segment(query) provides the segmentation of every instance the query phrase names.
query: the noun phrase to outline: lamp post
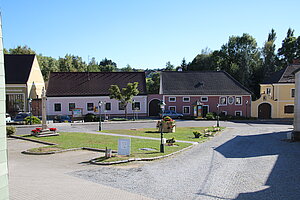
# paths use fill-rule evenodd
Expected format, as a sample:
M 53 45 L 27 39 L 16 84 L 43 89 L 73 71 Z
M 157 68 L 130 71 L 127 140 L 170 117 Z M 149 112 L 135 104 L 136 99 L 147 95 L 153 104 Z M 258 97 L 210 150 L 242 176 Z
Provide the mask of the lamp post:
M 163 132 L 162 121 L 160 124 L 160 131 L 161 137 L 160 152 L 163 153 L 164 153 L 164 149 L 163 138 Z M 163 100 L 160 102 L 160 106 L 162 113 L 163 113 L 165 105 L 166 105 Z
M 30 97 L 28 100 L 29 104 L 29 108 L 30 120 L 30 125 L 32 125 L 32 114 L 31 110 L 32 106 L 32 100 Z
M 99 131 L 102 131 L 102 127 L 101 118 L 101 111 L 102 101 L 100 101 L 98 102 L 99 110 Z
M 245 103 L 246 105 L 246 119 L 248 117 L 247 115 L 248 105 L 247 107 L 248 103 L 248 101 L 247 99 Z
M 217 104 L 217 127 L 219 127 L 219 110 L 220 104 Z

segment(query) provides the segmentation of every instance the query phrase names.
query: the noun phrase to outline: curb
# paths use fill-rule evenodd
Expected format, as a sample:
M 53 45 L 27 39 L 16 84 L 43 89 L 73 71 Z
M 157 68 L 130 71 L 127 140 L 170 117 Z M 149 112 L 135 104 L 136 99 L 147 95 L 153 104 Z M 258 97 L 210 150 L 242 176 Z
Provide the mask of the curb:
M 38 140 L 32 139 L 27 138 L 19 136 L 12 135 L 10 136 L 9 137 L 17 139 L 25 140 L 29 141 L 43 144 L 48 145 L 58 145 L 58 144 L 46 142 Z
M 193 147 L 198 144 L 199 144 L 198 142 L 197 144 L 193 144 L 190 146 L 175 152 L 173 152 L 173 153 L 161 156 L 146 158 L 132 158 L 125 160 L 110 162 L 98 162 L 94 161 L 97 159 L 93 159 L 89 161 L 91 164 L 98 165 L 110 165 L 126 163 L 136 161 L 151 161 L 160 159 L 172 156 L 173 155 L 189 149 Z
M 61 150 L 57 151 L 45 152 L 31 152 L 27 150 L 21 152 L 21 153 L 29 155 L 46 155 L 60 153 L 71 151 L 82 150 L 87 150 L 92 151 L 103 152 L 107 151 L 104 149 L 100 149 L 85 147 L 80 147 L 78 148 L 74 148 Z M 114 150 L 111 152 L 116 153 L 118 152 Z

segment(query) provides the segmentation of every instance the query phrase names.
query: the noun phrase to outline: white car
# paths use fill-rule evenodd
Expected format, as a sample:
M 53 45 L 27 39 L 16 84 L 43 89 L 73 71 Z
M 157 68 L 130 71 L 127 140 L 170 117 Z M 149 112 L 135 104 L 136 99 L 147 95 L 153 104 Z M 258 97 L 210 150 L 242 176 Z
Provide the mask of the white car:
M 6 114 L 6 123 L 11 122 L 11 118 L 9 114 L 7 112 Z

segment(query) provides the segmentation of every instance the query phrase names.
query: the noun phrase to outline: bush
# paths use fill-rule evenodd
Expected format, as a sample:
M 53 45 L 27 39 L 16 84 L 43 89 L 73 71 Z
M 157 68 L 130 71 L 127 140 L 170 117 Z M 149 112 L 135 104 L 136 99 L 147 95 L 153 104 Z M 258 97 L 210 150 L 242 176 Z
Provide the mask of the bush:
M 30 120 L 31 122 L 31 124 L 41 124 L 41 120 L 38 118 L 34 116 L 29 117 L 31 116 L 26 117 L 24 120 L 26 125 L 27 123 L 27 125 L 30 124 Z
M 84 118 L 84 121 L 87 122 L 93 122 L 97 121 L 97 118 L 95 114 L 91 113 L 87 113 Z
M 12 126 L 6 126 L 6 130 L 7 136 L 14 135 L 16 132 L 16 128 Z
M 197 131 L 194 131 L 193 133 L 195 137 L 196 138 L 200 138 L 201 134 L 202 136 L 201 132 Z
M 211 120 L 216 119 L 216 117 L 214 113 L 210 112 L 206 114 L 206 119 Z
M 112 118 L 111 121 L 128 121 L 128 119 L 124 118 Z M 103 118 L 102 119 L 103 121 Z

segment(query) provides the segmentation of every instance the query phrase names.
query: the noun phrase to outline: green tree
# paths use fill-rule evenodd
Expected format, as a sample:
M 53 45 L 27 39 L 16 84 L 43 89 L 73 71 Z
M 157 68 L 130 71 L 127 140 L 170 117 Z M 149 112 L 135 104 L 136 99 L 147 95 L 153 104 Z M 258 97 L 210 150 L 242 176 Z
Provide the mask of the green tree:
M 89 62 L 87 67 L 87 71 L 92 72 L 99 72 L 100 70 L 100 68 L 95 58 L 96 57 L 92 57 L 91 61 Z
M 85 62 L 83 61 L 81 57 L 69 54 L 65 54 L 67 55 L 63 58 L 59 58 L 58 62 L 59 64 L 59 71 L 64 72 L 83 72 L 87 71 L 87 66 Z
M 278 54 L 280 58 L 281 64 L 282 62 L 282 67 L 286 67 L 290 62 L 291 64 L 296 57 L 297 57 L 296 54 L 297 50 L 297 46 L 296 45 L 297 39 L 294 35 L 294 30 L 293 30 L 290 28 L 289 27 L 286 38 L 282 41 L 282 47 L 278 49 Z
M 18 45 L 20 46 L 17 46 L 17 48 L 13 48 L 9 49 L 9 54 L 35 54 L 37 53 L 26 45 L 22 46 Z
M 123 72 L 132 72 L 137 71 L 133 68 L 128 64 L 127 63 L 126 67 L 121 68 L 120 71 Z
M 133 97 L 139 94 L 138 86 L 138 82 L 133 82 L 135 83 L 128 83 L 126 88 L 122 88 L 122 90 L 121 91 L 118 85 L 111 85 L 111 86 L 109 89 L 110 96 L 109 94 L 110 99 L 114 99 L 119 100 L 125 111 L 125 118 L 127 118 L 127 107 L 128 103 L 132 103 L 132 101 Z
M 171 64 L 169 60 L 166 64 L 165 72 L 166 71 L 174 71 L 175 69 L 174 65 Z
M 44 78 L 44 80 L 48 80 L 50 71 L 51 72 L 58 72 L 59 70 L 59 64 L 57 60 L 55 58 L 44 56 L 41 54 L 40 53 L 37 57 L 39 65 L 41 69 L 42 74 Z
M 213 70 L 217 70 L 217 66 L 215 62 L 214 61 L 218 55 L 217 53 L 209 51 L 211 50 L 207 48 L 205 49 L 203 49 L 200 54 L 199 54 L 194 58 L 192 62 L 188 64 L 187 69 L 187 70 L 192 71 L 196 71 Z
M 180 66 L 183 71 L 187 71 L 187 65 L 185 57 L 184 57 L 182 61 Z
M 264 45 L 262 49 L 263 63 L 263 70 L 261 74 L 264 76 L 262 77 L 268 77 L 273 73 L 276 71 L 276 67 L 278 60 L 276 53 L 275 54 L 276 49 L 275 42 L 276 38 L 276 34 L 274 30 L 275 29 L 272 29 L 268 36 L 268 38 Z
M 160 73 L 156 72 L 152 72 L 146 80 L 147 93 L 148 92 L 150 94 L 159 94 L 160 84 Z

